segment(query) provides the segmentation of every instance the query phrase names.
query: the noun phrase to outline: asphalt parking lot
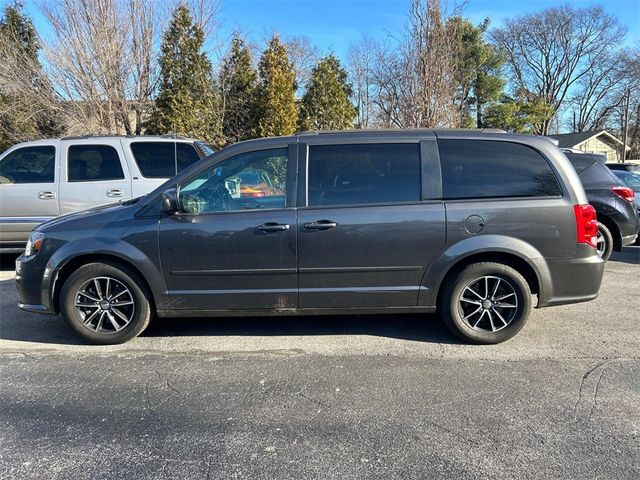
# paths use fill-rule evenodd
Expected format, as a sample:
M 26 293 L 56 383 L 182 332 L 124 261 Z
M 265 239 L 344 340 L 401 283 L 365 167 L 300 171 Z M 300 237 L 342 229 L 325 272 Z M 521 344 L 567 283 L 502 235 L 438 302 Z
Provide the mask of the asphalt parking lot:
M 608 262 L 600 297 L 593 302 L 534 311 L 526 327 L 513 340 L 497 346 L 470 346 L 456 341 L 435 318 L 411 315 L 386 316 L 225 319 L 161 319 L 142 336 L 125 345 L 104 347 L 83 345 L 59 319 L 19 311 L 10 259 L 3 259 L 0 274 L 0 478 L 417 478 L 640 478 L 640 247 L 629 247 Z

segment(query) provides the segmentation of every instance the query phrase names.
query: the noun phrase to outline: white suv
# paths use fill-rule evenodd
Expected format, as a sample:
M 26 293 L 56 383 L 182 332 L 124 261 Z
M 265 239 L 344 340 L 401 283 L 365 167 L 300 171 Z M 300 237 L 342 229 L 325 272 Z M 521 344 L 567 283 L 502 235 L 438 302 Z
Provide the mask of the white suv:
M 169 136 L 84 136 L 26 142 L 13 146 L 0 155 L 0 252 L 19 252 L 24 249 L 29 234 L 35 226 L 56 216 L 108 203 L 123 201 L 146 194 L 188 166 L 213 152 L 207 144 L 182 137 Z

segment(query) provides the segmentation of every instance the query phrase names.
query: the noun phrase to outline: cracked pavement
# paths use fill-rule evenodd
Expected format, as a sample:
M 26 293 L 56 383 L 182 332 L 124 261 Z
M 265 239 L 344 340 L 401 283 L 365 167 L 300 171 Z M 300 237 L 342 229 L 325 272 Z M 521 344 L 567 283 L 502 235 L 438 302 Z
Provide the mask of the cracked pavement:
M 472 346 L 459 343 L 434 318 L 411 315 L 225 319 L 177 319 L 157 321 L 142 337 L 121 346 L 98 347 L 81 344 L 59 319 L 19 312 L 12 272 L 5 259 L 0 277 L 0 478 L 339 478 L 640 478 L 640 247 L 629 247 L 608 262 L 600 297 L 593 302 L 533 311 L 528 323 L 516 338 L 497 346 Z

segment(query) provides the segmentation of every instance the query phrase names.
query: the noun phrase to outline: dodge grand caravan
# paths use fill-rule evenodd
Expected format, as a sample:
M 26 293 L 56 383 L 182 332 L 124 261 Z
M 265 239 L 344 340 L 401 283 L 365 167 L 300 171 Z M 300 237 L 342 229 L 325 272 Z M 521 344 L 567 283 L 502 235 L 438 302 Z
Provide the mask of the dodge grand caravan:
M 312 133 L 242 142 L 221 150 L 184 171 L 144 197 L 57 218 L 35 228 L 24 254 L 16 262 L 17 284 L 23 310 L 61 315 L 69 327 L 90 342 L 104 344 L 125 342 L 141 333 L 154 315 L 166 317 L 437 312 L 454 333 L 472 343 L 497 343 L 512 337 L 523 327 L 533 304 L 538 308 L 591 300 L 597 296 L 605 263 L 596 253 L 597 220 L 574 169 L 556 146 L 546 138 L 479 131 L 398 130 Z M 243 195 L 243 180 L 259 174 L 274 184 L 257 195 Z

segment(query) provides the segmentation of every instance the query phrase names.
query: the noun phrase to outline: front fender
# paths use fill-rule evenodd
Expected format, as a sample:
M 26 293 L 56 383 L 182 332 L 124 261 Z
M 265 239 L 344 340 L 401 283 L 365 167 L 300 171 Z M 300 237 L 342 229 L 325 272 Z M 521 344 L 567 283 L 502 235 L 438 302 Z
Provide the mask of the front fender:
M 49 279 L 50 285 L 46 286 L 49 293 L 53 307 L 53 296 L 60 271 L 71 262 L 83 256 L 94 256 L 111 257 L 130 265 L 141 274 L 150 287 L 157 308 L 162 308 L 165 300 L 162 294 L 166 289 L 163 276 L 157 258 L 157 251 L 151 252 L 144 252 L 132 244 L 122 239 L 116 239 L 109 237 L 97 237 L 93 238 L 85 238 L 69 242 L 60 247 L 51 257 L 47 264 L 45 278 Z
M 439 290 L 444 279 L 454 266 L 475 255 L 500 254 L 506 254 L 514 256 L 526 262 L 536 274 L 540 290 L 539 294 L 541 298 L 545 296 L 547 285 L 551 285 L 551 275 L 546 261 L 540 252 L 530 244 L 520 239 L 508 236 L 498 235 L 479 235 L 467 238 L 447 247 L 443 252 L 436 256 L 436 260 L 429 265 L 422 278 L 418 304 L 422 306 L 435 306 Z

